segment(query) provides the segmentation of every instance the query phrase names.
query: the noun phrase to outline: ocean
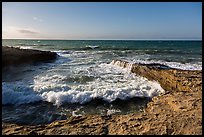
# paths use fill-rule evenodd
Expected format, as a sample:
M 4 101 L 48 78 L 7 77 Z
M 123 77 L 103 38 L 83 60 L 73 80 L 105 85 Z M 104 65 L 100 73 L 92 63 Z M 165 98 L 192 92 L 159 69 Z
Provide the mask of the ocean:
M 121 68 L 112 64 L 112 60 L 118 59 L 134 63 L 159 63 L 174 68 L 186 70 L 202 70 L 202 41 L 194 41 L 152 40 L 11 40 L 2 40 L 2 46 L 8 46 L 19 47 L 23 49 L 34 49 L 57 52 L 58 56 L 55 61 L 11 68 L 2 73 L 2 121 L 5 122 L 34 125 L 39 124 L 46 124 L 56 120 L 67 119 L 71 116 L 79 115 L 94 114 L 108 115 L 111 114 L 125 114 L 142 112 L 153 96 L 158 95 L 165 92 L 157 81 L 150 81 L 145 78 L 132 73 L 126 68 Z

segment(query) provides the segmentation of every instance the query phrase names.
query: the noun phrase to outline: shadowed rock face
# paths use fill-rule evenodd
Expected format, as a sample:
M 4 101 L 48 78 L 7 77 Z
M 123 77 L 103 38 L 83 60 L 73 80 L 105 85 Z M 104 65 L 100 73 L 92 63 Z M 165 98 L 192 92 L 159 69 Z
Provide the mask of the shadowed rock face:
M 17 48 L 9 47 L 2 46 L 2 66 L 3 68 L 6 67 L 13 65 L 28 64 L 36 63 L 39 62 L 52 60 L 56 59 L 57 55 L 56 53 L 48 51 L 43 51 L 27 49 L 21 49 Z
M 202 71 L 192 71 L 173 69 L 171 68 L 161 69 L 159 64 L 143 65 L 145 64 L 131 64 L 125 61 L 117 61 L 115 60 L 110 63 L 120 66 L 128 68 L 137 75 L 140 75 L 152 80 L 158 81 L 165 90 L 169 90 L 165 94 L 158 96 L 153 97 L 151 102 L 149 102 L 146 109 L 144 113 L 135 114 L 119 115 L 107 115 L 103 116 L 99 115 L 90 115 L 80 116 L 76 117 L 74 116 L 67 120 L 56 121 L 46 125 L 32 126 L 23 126 L 14 124 L 6 123 L 2 123 L 2 134 L 8 134 L 12 135 L 19 134 L 30 135 L 28 134 L 49 135 L 87 135 L 85 134 L 94 135 L 106 135 L 104 134 L 112 135 L 116 135 L 120 134 L 123 135 L 127 134 L 136 135 L 202 135 Z

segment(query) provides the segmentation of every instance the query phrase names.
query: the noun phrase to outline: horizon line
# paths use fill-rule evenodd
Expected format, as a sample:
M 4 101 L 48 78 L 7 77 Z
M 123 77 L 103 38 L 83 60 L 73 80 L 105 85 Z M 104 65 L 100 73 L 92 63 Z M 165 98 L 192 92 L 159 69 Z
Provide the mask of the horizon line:
M 134 40 L 132 41 L 137 40 L 193 40 L 202 41 L 202 37 L 201 39 L 59 39 L 61 38 L 57 39 L 59 38 L 54 39 L 44 38 L 2 38 L 2 40 Z

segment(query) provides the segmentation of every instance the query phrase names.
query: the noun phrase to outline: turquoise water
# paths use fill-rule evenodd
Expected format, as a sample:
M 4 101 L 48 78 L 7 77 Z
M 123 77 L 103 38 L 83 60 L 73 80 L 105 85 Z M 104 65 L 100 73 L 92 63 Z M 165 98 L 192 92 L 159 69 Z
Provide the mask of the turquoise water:
M 2 40 L 2 46 L 12 46 L 27 49 L 33 49 L 46 50 L 56 52 L 59 56 L 55 61 L 51 62 L 30 65 L 24 66 L 12 67 L 4 71 L 2 77 L 2 103 L 3 107 L 2 112 L 2 120 L 6 122 L 11 122 L 21 124 L 45 124 L 56 120 L 67 119 L 72 115 L 99 114 L 105 115 L 112 114 L 125 114 L 141 112 L 145 107 L 148 101 L 154 96 L 165 92 L 158 83 L 154 81 L 150 81 L 144 78 L 131 73 L 130 70 L 121 68 L 111 64 L 111 60 L 125 60 L 131 63 L 159 63 L 174 68 L 188 70 L 202 70 L 202 41 L 143 41 L 101 40 Z

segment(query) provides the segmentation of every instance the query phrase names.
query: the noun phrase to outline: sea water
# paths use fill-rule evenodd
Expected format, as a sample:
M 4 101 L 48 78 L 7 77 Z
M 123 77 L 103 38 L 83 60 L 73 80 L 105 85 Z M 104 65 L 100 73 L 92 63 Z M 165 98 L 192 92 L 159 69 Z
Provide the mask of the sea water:
M 202 41 L 164 41 L 160 40 L 150 41 L 118 40 L 3 40 L 2 46 L 9 46 L 18 47 L 24 49 L 34 49 L 57 52 L 58 56 L 55 61 L 24 66 L 12 67 L 2 73 L 2 120 L 6 122 L 11 122 L 23 124 L 45 124 L 56 120 L 67 119 L 71 116 L 91 114 L 101 114 L 103 115 L 136 113 L 144 110 L 147 103 L 152 97 L 165 92 L 157 81 L 150 81 L 143 77 L 137 75 L 130 72 L 129 68 L 121 68 L 111 63 L 111 61 L 119 59 L 133 63 L 159 63 L 174 68 L 186 70 L 202 70 Z

